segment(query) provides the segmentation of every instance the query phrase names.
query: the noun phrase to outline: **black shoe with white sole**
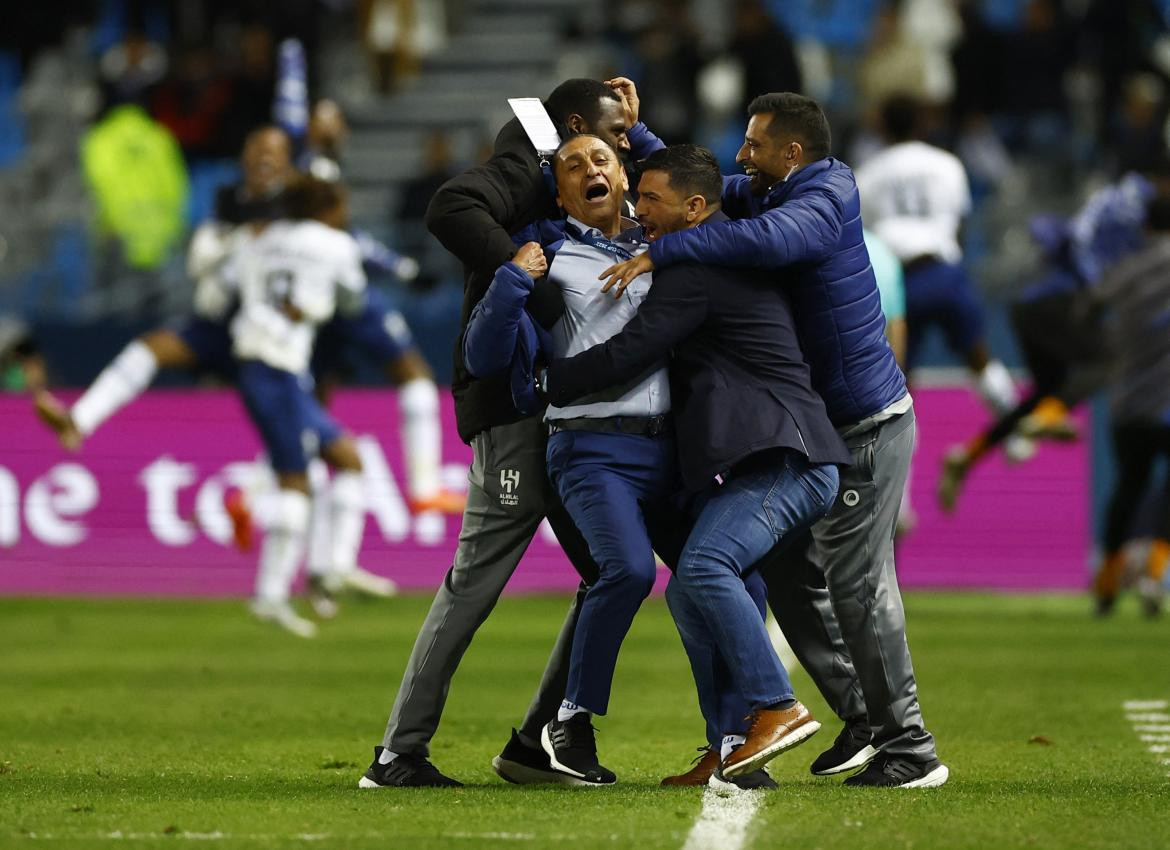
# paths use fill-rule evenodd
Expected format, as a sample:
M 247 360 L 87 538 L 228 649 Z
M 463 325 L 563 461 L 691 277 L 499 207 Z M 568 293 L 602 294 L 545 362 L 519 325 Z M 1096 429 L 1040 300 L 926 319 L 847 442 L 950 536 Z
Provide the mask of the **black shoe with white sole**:
M 598 763 L 594 730 L 589 713 L 580 712 L 567 721 L 552 720 L 542 728 L 542 746 L 549 759 L 552 768 L 568 776 L 581 780 L 580 785 L 608 785 L 616 782 L 616 775 Z
M 374 750 L 374 761 L 358 784 L 359 788 L 400 787 L 462 787 L 462 783 L 444 775 L 425 757 L 409 754 L 400 754 L 387 764 L 382 764 L 379 760 L 385 747 L 377 746 Z
M 588 784 L 584 780 L 559 771 L 552 767 L 549 756 L 541 746 L 531 747 L 524 743 L 517 730 L 513 729 L 511 738 L 501 753 L 492 760 L 493 770 L 505 781 L 515 784 L 547 784 L 580 785 Z
M 868 728 L 860 725 L 847 723 L 839 734 L 831 747 L 819 755 L 810 767 L 811 774 L 821 776 L 832 775 L 862 768 L 871 762 L 878 752 L 870 743 L 872 736 Z
M 864 771 L 846 779 L 844 784 L 853 787 L 932 788 L 941 786 L 946 783 L 949 777 L 949 769 L 937 759 L 926 761 L 917 761 L 894 755 L 880 753 Z
M 715 789 L 731 791 L 736 790 L 774 790 L 778 788 L 778 784 L 765 769 L 761 768 L 732 778 L 728 778 L 724 776 L 721 769 L 717 769 L 708 781 L 708 786 Z

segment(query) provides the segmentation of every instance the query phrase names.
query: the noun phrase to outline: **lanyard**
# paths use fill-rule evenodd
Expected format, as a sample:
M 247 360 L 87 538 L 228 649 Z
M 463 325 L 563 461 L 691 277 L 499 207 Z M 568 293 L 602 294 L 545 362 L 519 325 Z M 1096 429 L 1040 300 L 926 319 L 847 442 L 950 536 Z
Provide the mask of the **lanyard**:
M 596 235 L 592 231 L 584 232 L 571 222 L 566 222 L 566 231 L 575 239 L 624 260 L 634 259 L 635 254 L 629 250 L 611 241 Z

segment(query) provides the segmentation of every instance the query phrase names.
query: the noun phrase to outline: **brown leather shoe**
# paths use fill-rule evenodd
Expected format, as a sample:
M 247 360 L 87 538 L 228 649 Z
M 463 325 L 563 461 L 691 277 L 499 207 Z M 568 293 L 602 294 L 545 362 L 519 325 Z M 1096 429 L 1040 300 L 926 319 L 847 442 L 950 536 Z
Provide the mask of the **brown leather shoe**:
M 704 754 L 694 760 L 692 768 L 685 773 L 679 775 L 666 777 L 660 782 L 663 787 L 683 786 L 705 786 L 720 764 L 720 756 L 719 752 L 708 747 L 702 747 L 698 749 Z
M 782 710 L 758 709 L 749 716 L 749 727 L 745 743 L 730 754 L 723 764 L 723 774 L 729 778 L 742 775 L 760 768 L 777 755 L 804 742 L 819 730 L 821 725 L 801 703 L 797 702 L 793 707 Z

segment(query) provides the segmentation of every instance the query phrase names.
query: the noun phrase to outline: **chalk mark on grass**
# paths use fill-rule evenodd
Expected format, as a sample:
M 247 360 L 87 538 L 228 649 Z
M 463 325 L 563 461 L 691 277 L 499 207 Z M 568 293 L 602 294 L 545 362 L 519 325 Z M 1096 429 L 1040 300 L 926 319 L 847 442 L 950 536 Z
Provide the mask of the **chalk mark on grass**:
M 1140 741 L 1147 746 L 1147 751 L 1156 757 L 1161 766 L 1170 768 L 1170 700 L 1128 700 L 1122 704 L 1127 717 Z M 1166 776 L 1170 776 L 1168 769 Z
M 704 792 L 701 812 L 691 829 L 681 850 L 741 850 L 746 841 L 748 829 L 762 802 L 764 791 L 719 791 L 708 787 Z

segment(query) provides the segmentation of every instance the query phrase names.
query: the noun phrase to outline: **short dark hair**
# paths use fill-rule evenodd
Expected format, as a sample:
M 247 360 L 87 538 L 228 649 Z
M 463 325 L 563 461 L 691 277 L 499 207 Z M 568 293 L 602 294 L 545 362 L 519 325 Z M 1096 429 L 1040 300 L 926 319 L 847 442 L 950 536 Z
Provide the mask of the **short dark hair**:
M 607 99 L 620 103 L 621 99 L 614 90 L 597 80 L 582 78 L 575 78 L 564 81 L 551 92 L 544 105 L 547 111 L 559 130 L 564 130 L 564 124 L 571 115 L 578 114 L 593 128 L 601 118 L 600 100 Z
M 639 168 L 641 175 L 651 171 L 661 171 L 667 174 L 671 187 L 689 196 L 702 195 L 709 205 L 720 204 L 722 192 L 722 177 L 719 165 L 713 153 L 702 146 L 691 144 L 679 144 L 656 150 L 640 163 Z
M 800 141 L 810 159 L 821 159 L 829 156 L 831 149 L 831 135 L 828 120 L 820 106 L 815 100 L 793 92 L 774 92 L 758 96 L 751 101 L 748 107 L 748 115 L 769 114 L 772 118 L 768 133 L 774 137 L 782 132 L 791 133 Z
M 300 220 L 316 219 L 341 203 L 344 198 L 344 189 L 336 182 L 328 181 L 309 175 L 302 175 L 289 184 L 282 195 L 282 203 L 284 211 L 289 218 Z
M 918 99 L 910 95 L 901 94 L 890 97 L 881 105 L 881 117 L 884 134 L 889 141 L 896 143 L 913 140 L 918 136 L 922 113 L 922 106 Z

